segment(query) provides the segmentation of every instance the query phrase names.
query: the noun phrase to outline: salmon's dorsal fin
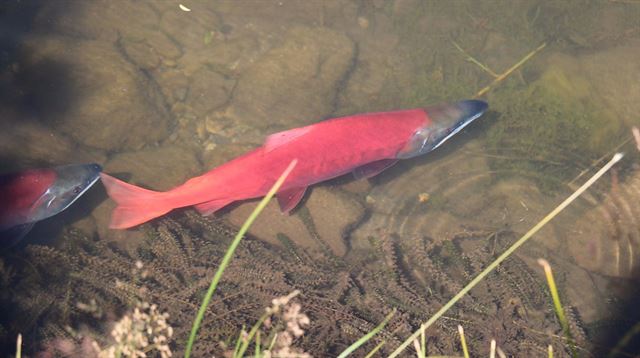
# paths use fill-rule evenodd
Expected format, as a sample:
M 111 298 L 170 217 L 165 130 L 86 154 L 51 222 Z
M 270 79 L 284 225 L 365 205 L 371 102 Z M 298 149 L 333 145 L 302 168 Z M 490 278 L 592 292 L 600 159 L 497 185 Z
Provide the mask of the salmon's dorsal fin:
M 296 128 L 289 130 L 276 133 L 272 134 L 267 137 L 265 141 L 264 146 L 265 151 L 269 152 L 298 138 L 302 136 L 312 130 L 311 126 L 306 126 L 304 127 Z
M 353 170 L 353 174 L 356 179 L 370 178 L 378 174 L 387 169 L 393 165 L 399 160 L 396 159 L 384 159 L 372 162 L 371 162 L 358 167 Z
M 278 192 L 276 195 L 280 208 L 283 213 L 289 214 L 299 203 L 303 197 L 307 188 L 305 186 L 301 188 L 293 188 Z

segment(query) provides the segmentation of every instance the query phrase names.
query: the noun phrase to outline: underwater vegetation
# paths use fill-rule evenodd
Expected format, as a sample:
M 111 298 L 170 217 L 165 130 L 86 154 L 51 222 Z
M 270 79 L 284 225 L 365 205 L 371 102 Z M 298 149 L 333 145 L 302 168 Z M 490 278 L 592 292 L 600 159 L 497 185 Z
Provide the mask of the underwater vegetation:
M 519 86 L 511 83 L 497 89 L 492 97 L 492 102 L 499 113 L 495 121 L 487 130 L 486 144 L 490 152 L 496 155 L 489 160 L 490 167 L 502 176 L 517 176 L 531 178 L 544 191 L 549 192 L 570 181 L 584 169 L 588 167 L 596 160 L 609 152 L 617 144 L 621 143 L 628 135 L 622 125 L 622 121 L 611 114 L 593 94 L 593 90 L 586 79 L 577 76 L 568 69 L 566 64 L 561 62 L 549 66 L 539 78 L 526 86 Z
M 101 319 L 119 315 L 137 300 L 152 302 L 169 314 L 168 322 L 173 328 L 175 341 L 180 343 L 173 353 L 179 355 L 189 332 L 193 319 L 217 266 L 217 258 L 222 257 L 235 232 L 216 222 L 209 222 L 193 212 L 183 224 L 167 219 L 154 228 L 148 227 L 148 241 L 136 252 L 126 253 L 73 232 L 65 234 L 65 246 L 55 249 L 39 246 L 28 247 L 26 260 L 31 263 L 30 269 L 12 274 L 5 270 L 15 288 L 11 295 L 6 297 L 16 305 L 15 314 L 29 319 L 8 318 L 6 322 L 13 322 L 10 331 L 30 332 L 31 339 L 24 344 L 37 351 L 36 343 L 70 335 L 65 326 L 80 330 L 84 327 L 97 336 L 105 336 L 105 328 L 95 325 L 99 320 L 91 314 L 78 309 L 78 303 L 94 302 L 102 314 Z M 304 289 L 303 302 L 305 308 L 318 330 L 305 336 L 304 347 L 315 352 L 326 352 L 338 349 L 357 337 L 357 333 L 375 328 L 374 324 L 363 318 L 354 317 L 337 302 L 350 285 L 346 274 L 336 274 L 333 268 L 320 266 L 322 259 L 314 260 L 304 252 L 299 252 L 294 256 L 254 240 L 244 240 L 237 249 L 236 256 L 228 268 L 206 315 L 193 351 L 193 356 L 210 356 L 223 350 L 220 343 L 234 339 L 242 325 L 255 320 L 274 297 L 284 296 L 298 288 Z M 146 272 L 145 279 L 134 279 L 133 270 L 136 261 L 141 261 Z M 351 334 L 342 332 L 335 322 L 347 322 L 360 328 Z M 34 297 L 30 292 L 39 292 Z
M 499 252 L 503 244 L 513 238 L 511 233 L 465 232 L 450 238 L 415 237 L 404 240 L 384 233 L 373 239 L 375 248 L 360 262 L 326 257 L 324 253 L 290 247 L 279 249 L 252 239 L 242 241 L 218 288 L 198 334 L 193 351 L 194 357 L 219 354 L 232 344 L 242 326 L 256 321 L 273 298 L 287 295 L 297 289 L 303 292 L 298 298 L 311 323 L 297 346 L 318 356 L 336 354 L 377 326 L 393 306 L 399 309 L 392 321 L 361 350 L 370 350 L 384 338 L 389 348 L 395 346 L 468 281 L 469 277 Z M 29 247 L 20 270 L 13 269 L 9 258 L 3 265 L 3 293 L 11 281 L 11 293 L 2 297 L 3 305 L 12 305 L 14 315 L 1 322 L 6 333 L 22 332 L 28 335 L 25 341 L 26 352 L 38 351 L 48 341 L 62 337 L 77 339 L 79 333 L 97 338 L 107 337 L 109 326 L 99 322 L 114 320 L 139 301 L 154 302 L 160 311 L 168 313 L 167 322 L 173 330 L 171 346 L 174 354 L 181 354 L 195 314 L 217 266 L 217 258 L 222 257 L 235 231 L 218 222 L 204 219 L 194 212 L 188 212 L 181 221 L 164 219 L 154 226 L 146 225 L 147 240 L 136 252 L 123 252 L 100 241 L 92 240 L 72 231 L 66 233 L 63 247 L 55 248 L 34 245 Z M 437 329 L 428 331 L 429 354 L 448 354 L 459 350 L 457 324 L 464 324 L 471 352 L 485 352 L 491 338 L 499 339 L 498 345 L 505 351 L 541 354 L 553 339 L 543 332 L 553 331 L 561 334 L 543 284 L 524 261 L 514 256 L 437 324 Z M 569 318 L 578 344 L 584 344 L 585 338 L 579 319 L 573 313 Z M 137 260 L 141 263 L 145 274 L 140 278 Z

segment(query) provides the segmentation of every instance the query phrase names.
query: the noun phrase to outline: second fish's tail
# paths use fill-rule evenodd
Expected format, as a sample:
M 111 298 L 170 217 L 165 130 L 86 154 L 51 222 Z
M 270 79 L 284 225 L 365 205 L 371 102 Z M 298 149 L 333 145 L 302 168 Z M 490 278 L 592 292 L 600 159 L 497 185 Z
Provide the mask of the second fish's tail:
M 150 190 L 138 187 L 115 178 L 106 174 L 102 173 L 100 174 L 102 182 L 106 188 L 108 195 L 119 205 L 113 210 L 109 227 L 113 229 L 124 229 L 139 225 L 152 219 L 165 214 L 174 208 L 165 199 L 164 193 Z

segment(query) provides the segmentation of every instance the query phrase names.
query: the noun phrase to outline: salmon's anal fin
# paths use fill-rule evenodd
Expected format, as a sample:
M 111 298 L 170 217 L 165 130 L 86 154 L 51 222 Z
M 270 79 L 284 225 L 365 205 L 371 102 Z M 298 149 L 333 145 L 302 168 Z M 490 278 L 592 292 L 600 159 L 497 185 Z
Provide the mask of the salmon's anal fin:
M 194 206 L 201 215 L 208 216 L 214 213 L 234 201 L 233 200 L 223 199 L 217 199 L 198 204 Z
M 109 227 L 115 229 L 126 229 L 141 224 L 166 213 L 172 210 L 173 206 L 165 199 L 164 193 L 154 191 L 138 187 L 127 183 L 104 173 L 100 173 L 101 179 L 106 188 L 108 195 L 119 205 L 113 210 Z
M 279 205 L 282 212 L 288 214 L 297 206 L 302 199 L 306 191 L 307 187 L 301 188 L 294 188 L 281 191 L 276 194 Z
M 370 178 L 378 174 L 392 166 L 399 160 L 397 159 L 384 159 L 365 164 L 354 169 L 353 174 L 356 179 L 366 178 Z

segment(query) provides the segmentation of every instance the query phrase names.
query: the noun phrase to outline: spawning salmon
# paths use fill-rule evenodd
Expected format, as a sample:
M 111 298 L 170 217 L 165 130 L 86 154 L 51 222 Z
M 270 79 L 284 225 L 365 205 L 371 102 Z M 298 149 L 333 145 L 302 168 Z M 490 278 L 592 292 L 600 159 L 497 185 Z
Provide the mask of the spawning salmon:
M 298 205 L 308 186 L 352 172 L 356 178 L 369 178 L 390 167 L 398 161 L 427 153 L 437 148 L 485 112 L 488 107 L 487 103 L 479 100 L 466 100 L 455 103 L 414 109 L 385 112 L 360 114 L 326 120 L 318 123 L 273 134 L 267 137 L 262 146 L 221 165 L 166 192 L 158 192 L 131 185 L 101 172 L 101 177 L 109 196 L 118 204 L 111 215 L 110 228 L 123 229 L 135 226 L 165 214 L 176 208 L 194 206 L 202 215 L 209 215 L 234 202 L 264 196 L 287 166 L 294 159 L 298 159 L 298 163 L 286 180 L 276 196 L 282 211 L 288 213 Z

